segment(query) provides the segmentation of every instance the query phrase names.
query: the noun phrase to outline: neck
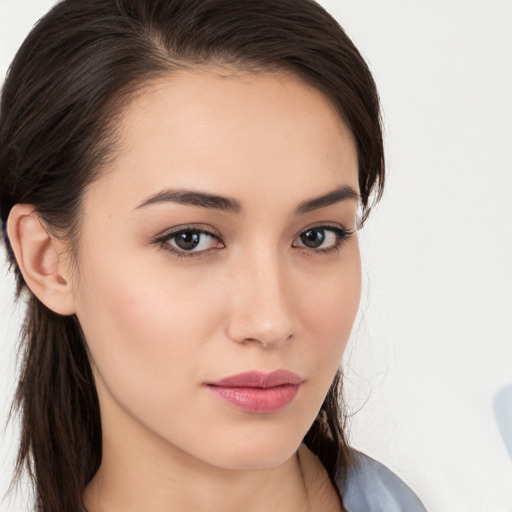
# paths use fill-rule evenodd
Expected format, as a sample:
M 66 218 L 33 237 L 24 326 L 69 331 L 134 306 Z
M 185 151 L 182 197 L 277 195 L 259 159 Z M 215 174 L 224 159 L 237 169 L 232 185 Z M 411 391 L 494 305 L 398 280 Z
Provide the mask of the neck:
M 260 512 L 264 510 L 278 510 L 282 512 L 311 512 L 304 472 L 301 467 L 297 454 L 277 467 L 257 470 L 232 470 L 212 467 L 192 461 L 185 465 L 182 456 L 180 461 L 162 461 L 161 452 L 158 457 L 152 460 L 133 452 L 123 457 L 110 458 L 107 451 L 99 471 L 86 489 L 85 499 L 88 512 L 132 512 L 143 510 L 150 512 L 171 512 L 189 510 L 200 512 Z

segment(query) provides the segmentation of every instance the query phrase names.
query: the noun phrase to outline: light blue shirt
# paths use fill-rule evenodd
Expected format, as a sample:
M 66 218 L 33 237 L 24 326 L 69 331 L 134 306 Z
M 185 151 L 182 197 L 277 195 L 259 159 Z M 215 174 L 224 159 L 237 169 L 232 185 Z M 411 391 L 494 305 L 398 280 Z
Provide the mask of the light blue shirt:
M 349 512 L 426 512 L 425 507 L 411 489 L 396 475 L 382 464 L 359 452 L 354 451 L 355 466 L 349 471 L 346 482 L 341 491 L 344 504 Z

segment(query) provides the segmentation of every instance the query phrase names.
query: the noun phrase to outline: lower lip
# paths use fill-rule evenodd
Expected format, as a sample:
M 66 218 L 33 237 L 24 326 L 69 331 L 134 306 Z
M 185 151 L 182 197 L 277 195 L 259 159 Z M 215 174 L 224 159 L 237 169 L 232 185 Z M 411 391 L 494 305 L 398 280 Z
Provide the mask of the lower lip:
M 211 392 L 222 400 L 229 403 L 237 408 L 248 412 L 257 413 L 272 413 L 284 407 L 292 401 L 298 392 L 300 385 L 295 385 L 288 384 L 267 388 L 239 387 L 207 386 Z

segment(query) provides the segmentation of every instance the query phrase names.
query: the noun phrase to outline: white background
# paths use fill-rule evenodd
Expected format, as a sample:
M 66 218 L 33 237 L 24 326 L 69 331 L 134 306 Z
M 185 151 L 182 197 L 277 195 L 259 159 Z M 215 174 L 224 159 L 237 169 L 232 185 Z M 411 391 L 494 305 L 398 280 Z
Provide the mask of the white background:
M 347 393 L 350 410 L 357 411 L 352 418 L 351 437 L 353 444 L 389 466 L 414 488 L 430 512 L 512 512 L 512 0 L 325 0 L 321 3 L 337 17 L 370 64 L 381 93 L 384 111 L 389 177 L 385 197 L 364 230 L 362 244 L 366 291 L 362 301 L 362 313 L 347 353 Z M 11 306 L 13 285 L 5 267 L 0 267 L 0 421 L 4 422 L 13 387 L 14 348 L 20 310 Z M 37 18 L 53 3 L 48 0 L 0 0 L 0 77 L 4 75 L 15 51 Z M 0 439 L 0 494 L 6 491 L 13 462 L 13 429 Z M 22 511 L 22 505 L 4 500 L 2 511 Z

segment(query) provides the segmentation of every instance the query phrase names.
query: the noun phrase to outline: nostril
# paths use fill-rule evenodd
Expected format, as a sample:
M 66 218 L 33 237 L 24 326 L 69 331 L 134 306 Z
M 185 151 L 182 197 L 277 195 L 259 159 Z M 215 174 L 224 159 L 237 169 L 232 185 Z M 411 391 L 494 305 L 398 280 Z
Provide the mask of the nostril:
M 276 347 L 288 342 L 293 338 L 293 324 L 287 319 L 278 323 L 274 322 L 270 323 L 259 320 L 255 314 L 252 318 L 246 318 L 245 321 L 240 318 L 232 318 L 228 330 L 229 337 L 233 340 L 239 343 L 248 344 L 258 343 L 265 347 Z

